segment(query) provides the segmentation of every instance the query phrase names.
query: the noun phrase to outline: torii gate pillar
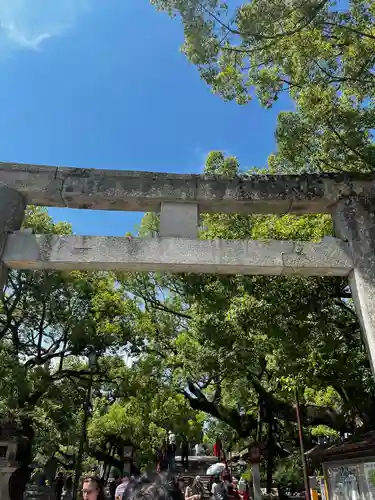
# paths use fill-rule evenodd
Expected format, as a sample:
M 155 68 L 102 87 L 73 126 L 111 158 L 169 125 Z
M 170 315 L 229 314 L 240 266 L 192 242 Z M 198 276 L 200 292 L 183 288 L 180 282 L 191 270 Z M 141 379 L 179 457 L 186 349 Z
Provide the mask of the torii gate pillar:
M 24 198 L 19 192 L 6 186 L 0 185 L 0 296 L 2 295 L 7 277 L 7 269 L 1 260 L 5 247 L 7 239 L 9 233 L 20 229 L 24 216 L 26 205 Z
M 337 204 L 333 216 L 336 234 L 345 241 L 347 241 L 352 252 L 353 264 L 353 269 L 349 276 L 349 281 L 356 310 L 362 327 L 363 337 L 368 353 L 372 370 L 375 377 L 375 198 L 367 197 L 351 197 L 342 200 Z

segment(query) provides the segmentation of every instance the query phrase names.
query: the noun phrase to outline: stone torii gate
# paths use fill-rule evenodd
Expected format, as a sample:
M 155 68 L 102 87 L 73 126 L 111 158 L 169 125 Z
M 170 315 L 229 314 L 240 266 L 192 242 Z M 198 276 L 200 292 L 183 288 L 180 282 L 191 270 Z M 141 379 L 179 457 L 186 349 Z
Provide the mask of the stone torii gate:
M 375 373 L 375 175 L 335 174 L 288 176 L 243 176 L 228 180 L 198 175 L 83 169 L 1 163 L 0 169 L 0 292 L 4 286 L 7 268 L 27 269 L 160 271 L 229 274 L 264 275 L 348 276 L 356 308 L 360 319 L 374 375 Z M 160 238 L 137 238 L 36 235 L 19 231 L 27 204 L 51 207 L 64 207 L 85 209 L 160 212 Z M 319 243 L 286 241 L 198 240 L 199 214 L 212 212 L 239 213 L 286 214 L 329 213 L 333 217 L 336 238 L 326 238 Z

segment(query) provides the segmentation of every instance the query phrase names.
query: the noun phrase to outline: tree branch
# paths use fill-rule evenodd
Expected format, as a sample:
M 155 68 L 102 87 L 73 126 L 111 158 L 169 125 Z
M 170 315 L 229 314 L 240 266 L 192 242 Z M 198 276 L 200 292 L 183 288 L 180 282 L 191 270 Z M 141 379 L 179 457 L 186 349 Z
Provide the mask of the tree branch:
M 323 22 L 324 25 L 333 27 L 346 30 L 363 37 L 375 40 L 375 36 L 370 33 L 367 33 L 346 25 L 342 25 L 337 23 L 326 21 Z
M 350 430 L 344 414 L 340 414 L 330 407 L 322 407 L 311 405 L 301 405 L 301 414 L 304 425 L 313 426 L 320 425 L 324 425 L 341 432 L 345 432 Z M 254 380 L 253 383 L 254 388 L 264 403 L 265 413 L 265 419 L 268 423 L 275 415 L 280 420 L 296 422 L 296 413 L 295 406 L 289 403 L 279 400 L 272 394 L 266 391 L 264 388 L 259 382 Z
M 46 301 L 43 300 L 42 309 L 42 313 L 40 319 L 38 331 L 38 335 L 37 356 L 41 358 L 41 353 L 43 338 L 44 324 L 46 315 L 47 307 Z
M 255 418 L 250 415 L 240 415 L 237 410 L 227 408 L 220 404 L 217 404 L 213 401 L 209 401 L 203 393 L 193 382 L 189 381 L 188 384 L 189 391 L 185 390 L 178 391 L 189 401 L 189 403 L 193 410 L 202 411 L 223 422 L 224 422 L 236 431 L 239 437 L 249 437 L 252 431 L 256 429 L 257 422 Z
M 288 37 L 298 33 L 308 26 L 317 17 L 319 13 L 324 7 L 328 2 L 328 0 L 322 0 L 316 7 L 311 16 L 307 18 L 301 17 L 296 23 L 296 27 L 292 30 L 274 34 L 275 35 L 266 35 L 258 33 L 247 31 L 242 32 L 234 29 L 229 26 L 219 19 L 214 13 L 203 7 L 203 10 L 219 24 L 223 28 L 227 30 L 232 34 L 237 35 L 244 37 L 251 37 L 257 40 L 272 40 L 280 38 Z

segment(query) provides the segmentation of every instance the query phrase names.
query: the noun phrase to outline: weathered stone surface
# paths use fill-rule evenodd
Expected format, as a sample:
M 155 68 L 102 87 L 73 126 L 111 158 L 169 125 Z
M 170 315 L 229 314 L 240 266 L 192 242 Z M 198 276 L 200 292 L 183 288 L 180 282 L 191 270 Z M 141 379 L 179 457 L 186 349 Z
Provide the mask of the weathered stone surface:
M 319 267 L 324 260 L 327 264 L 327 267 L 321 275 L 329 276 L 338 275 L 336 269 L 340 267 L 341 263 L 345 260 L 351 265 L 352 261 L 348 246 L 340 240 L 330 237 L 325 237 L 320 243 L 304 242 L 294 242 L 293 252 L 283 254 L 283 266 L 289 270 L 288 274 L 295 274 L 309 276 L 319 274 L 310 274 L 315 264 Z M 327 268 L 330 267 L 331 271 Z
M 65 205 L 61 196 L 62 184 L 62 180 L 57 178 L 58 167 L 54 167 L 34 165 L 3 163 L 0 162 L 0 185 L 4 185 L 16 190 L 24 196 L 28 204 L 44 206 L 51 206 L 64 207 Z
M 12 474 L 16 469 L 16 467 L 1 467 L 0 470 L 0 496 L 1 500 L 12 500 L 10 499 L 9 490 L 9 480 Z
M 199 175 L 188 175 L 161 173 L 86 169 L 78 168 L 53 167 L 0 163 L 0 182 L 21 192 L 29 204 L 61 207 L 140 211 L 150 211 L 159 212 L 161 202 L 176 203 L 198 203 L 200 212 L 277 213 L 330 213 L 335 205 L 342 197 L 366 194 L 368 196 L 375 194 L 375 174 L 334 174 L 287 176 L 243 176 L 230 180 L 217 179 Z
M 4 286 L 6 282 L 7 274 L 7 270 L 3 263 L 2 258 L 7 239 L 9 233 L 20 228 L 23 220 L 25 207 L 25 201 L 23 197 L 19 192 L 0 184 L 0 295 L 2 294 Z
M 187 238 L 194 239 L 198 238 L 198 228 L 199 220 L 198 205 L 189 203 L 185 204 L 177 203 L 169 203 L 161 202 L 160 219 L 160 236 L 165 237 Z
M 353 271 L 350 275 L 349 280 L 356 309 L 363 331 L 363 335 L 368 352 L 373 372 L 375 376 L 375 198 L 365 196 L 357 198 L 351 198 L 340 202 L 337 207 L 334 216 L 336 234 L 348 242 L 353 258 Z
M 288 241 L 272 241 L 266 242 L 239 240 L 198 240 L 179 238 L 132 239 L 113 237 L 56 236 L 50 235 L 32 235 L 19 232 L 9 236 L 3 259 L 8 267 L 23 269 L 108 270 L 113 269 L 133 271 L 188 272 L 230 274 L 261 275 L 299 274 L 306 275 L 330 275 L 347 276 L 353 267 L 346 244 L 339 240 L 333 239 L 319 243 L 299 243 Z

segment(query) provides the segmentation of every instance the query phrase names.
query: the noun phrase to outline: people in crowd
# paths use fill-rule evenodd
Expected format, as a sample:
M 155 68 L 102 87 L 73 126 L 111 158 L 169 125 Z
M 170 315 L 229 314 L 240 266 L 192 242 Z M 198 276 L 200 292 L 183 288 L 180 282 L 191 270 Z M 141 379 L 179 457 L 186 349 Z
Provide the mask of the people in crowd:
M 72 500 L 73 496 L 73 480 L 71 476 L 68 476 L 65 481 L 64 486 L 62 493 L 61 500 Z
M 163 460 L 163 447 L 161 447 L 156 450 L 156 470 L 159 474 L 162 470 Z
M 216 440 L 213 447 L 214 455 L 214 456 L 218 458 L 219 462 L 220 461 L 222 454 L 222 444 L 220 439 L 218 435 L 216 436 Z
M 241 477 L 239 482 L 238 485 L 238 490 L 243 500 L 250 500 L 250 490 L 248 482 L 246 481 Z
M 122 500 L 177 500 L 175 496 L 175 492 L 170 485 L 162 482 L 159 475 L 153 480 L 144 475 L 135 479 L 124 492 Z
M 82 486 L 82 496 L 83 500 L 106 500 L 105 498 L 104 489 L 100 479 L 96 476 L 87 476 L 83 479 Z
M 179 473 L 176 477 L 177 482 L 179 486 L 180 491 L 184 494 L 185 486 L 184 477 L 180 474 Z
M 168 452 L 168 442 L 166 439 L 163 444 L 159 450 L 158 451 L 157 457 L 158 463 L 157 472 L 162 472 L 168 470 L 168 456 L 167 458 Z
M 212 495 L 212 486 L 214 482 L 214 476 L 211 476 L 208 481 L 207 484 L 207 488 L 209 495 L 210 498 Z
M 198 442 L 195 446 L 195 455 L 198 456 L 200 455 L 200 446 Z
M 176 444 L 176 436 L 172 431 L 168 431 L 168 440 L 169 444 Z
M 199 497 L 199 500 L 202 500 L 204 496 L 204 486 L 199 475 L 197 475 L 194 480 L 192 485 L 192 489 L 193 495 L 195 495 Z
M 61 472 L 59 472 L 55 480 L 54 485 L 54 491 L 56 499 L 57 500 L 61 500 L 62 494 L 63 489 L 65 481 L 64 474 Z
M 193 486 L 193 479 L 189 477 L 188 480 L 188 484 L 185 490 L 185 494 L 184 496 L 185 500 L 200 500 L 200 495 L 196 494 L 194 494 L 192 486 Z
M 227 488 L 228 500 L 242 500 L 237 488 L 237 480 L 234 479 L 231 483 L 228 484 Z
M 162 465 L 161 470 L 163 471 L 167 471 L 168 469 L 168 441 L 166 440 L 163 446 L 162 451 Z
M 188 465 L 189 447 L 189 443 L 185 435 L 182 436 L 181 449 L 181 458 L 182 466 L 186 473 L 188 470 Z
M 246 482 L 244 478 L 242 477 L 241 477 L 238 483 L 238 489 L 241 494 L 245 492 L 246 486 Z
M 224 481 L 221 480 L 220 476 L 216 476 L 213 483 L 211 491 L 212 495 L 212 500 L 227 500 L 228 495 L 224 484 Z
M 130 479 L 132 479 L 132 476 L 137 477 L 140 475 L 141 475 L 141 471 L 139 467 L 133 459 L 130 464 Z
M 173 474 L 175 469 L 175 465 L 176 445 L 176 439 L 175 434 L 170 431 L 169 430 L 168 437 L 167 453 L 168 471 L 172 474 Z
M 110 499 L 108 500 L 115 500 L 115 495 L 116 489 L 119 485 L 121 481 L 120 474 L 118 470 L 114 468 L 111 471 L 111 477 L 108 484 L 109 488 L 108 487 Z
M 230 483 L 231 485 L 232 479 L 229 470 L 228 466 L 226 463 L 227 468 L 223 471 L 222 478 L 223 483 L 225 488 L 227 489 L 229 485 Z
M 129 474 L 125 473 L 124 473 L 122 479 L 121 477 L 121 481 L 116 488 L 115 493 L 115 500 L 121 500 L 123 496 L 124 492 L 129 485 L 130 481 Z
M 170 481 L 168 486 L 168 490 L 172 499 L 173 500 L 184 500 L 184 485 L 183 478 L 180 476 L 174 476 Z

